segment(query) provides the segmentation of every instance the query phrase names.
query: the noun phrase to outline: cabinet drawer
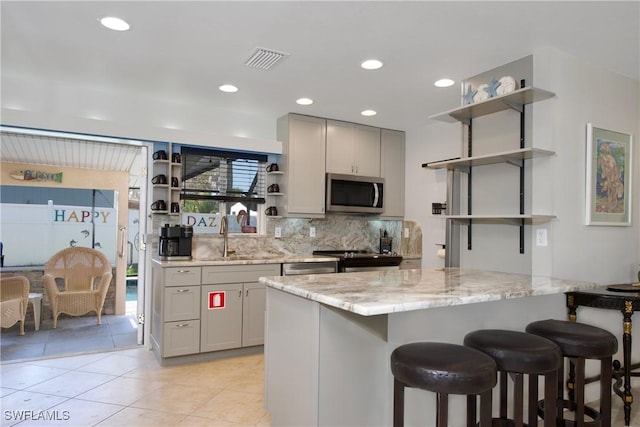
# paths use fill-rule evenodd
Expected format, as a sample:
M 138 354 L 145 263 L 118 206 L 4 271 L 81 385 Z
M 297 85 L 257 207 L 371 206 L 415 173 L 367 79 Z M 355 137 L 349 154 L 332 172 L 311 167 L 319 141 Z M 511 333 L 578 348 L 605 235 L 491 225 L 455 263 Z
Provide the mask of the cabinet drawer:
M 164 321 L 172 321 L 200 319 L 200 286 L 185 286 L 179 287 L 169 287 L 164 289 Z
M 170 268 L 164 268 L 164 282 L 165 286 L 178 286 L 199 285 L 201 277 L 201 267 L 172 267 Z
M 164 324 L 162 357 L 168 357 L 199 353 L 200 349 L 200 320 L 190 320 L 186 321 L 169 322 Z
M 238 283 L 253 282 L 257 282 L 259 277 L 270 276 L 280 276 L 281 264 L 261 264 L 259 265 L 243 265 L 221 266 L 208 266 L 202 267 L 202 284 Z

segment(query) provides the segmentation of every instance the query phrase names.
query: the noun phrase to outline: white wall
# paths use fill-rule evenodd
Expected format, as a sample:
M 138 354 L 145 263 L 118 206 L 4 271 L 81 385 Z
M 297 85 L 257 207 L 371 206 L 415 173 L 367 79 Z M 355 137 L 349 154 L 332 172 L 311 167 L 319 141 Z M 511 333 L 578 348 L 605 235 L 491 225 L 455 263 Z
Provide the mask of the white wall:
M 535 179 L 540 188 L 554 188 L 550 195 L 534 191 L 534 203 L 549 204 L 558 219 L 551 224 L 548 253 L 538 255 L 542 258 L 538 264 L 541 270 L 547 270 L 555 277 L 589 280 L 604 284 L 630 281 L 635 278 L 640 265 L 640 169 L 640 151 L 637 147 L 640 130 L 640 82 L 590 65 L 562 52 L 552 49 L 543 49 L 534 54 L 534 72 L 537 86 L 555 91 L 557 97 L 547 105 L 540 104 L 539 116 L 534 118 L 534 130 L 550 136 L 557 156 L 553 159 L 550 173 L 537 175 Z M 585 210 L 586 126 L 590 121 L 595 126 L 632 135 L 634 148 L 632 194 L 632 223 L 631 227 L 585 226 Z
M 553 149 L 557 155 L 547 159 L 537 159 L 533 169 L 532 192 L 533 213 L 554 213 L 558 219 L 542 226 L 533 226 L 533 232 L 540 227 L 548 228 L 548 245 L 545 249 L 529 243 L 524 256 L 531 257 L 533 273 L 571 279 L 591 280 L 602 284 L 633 281 L 640 266 L 640 172 L 640 151 L 637 147 L 640 111 L 640 85 L 638 81 L 590 66 L 573 57 L 552 49 L 545 49 L 534 53 L 534 86 L 556 92 L 556 98 L 535 104 L 533 116 L 533 140 L 536 147 Z M 604 128 L 632 134 L 635 148 L 634 161 L 635 169 L 632 190 L 632 227 L 585 226 L 585 173 L 586 125 L 587 121 Z M 444 241 L 444 219 L 431 215 L 431 203 L 444 201 L 446 193 L 446 173 L 422 168 L 421 163 L 459 156 L 462 137 L 461 126 L 425 120 L 425 124 L 420 130 L 407 132 L 406 179 L 406 218 L 415 220 L 423 225 L 423 268 L 441 267 L 444 262 L 435 256 L 436 244 Z M 517 232 L 513 232 L 514 245 L 517 252 Z M 509 238 L 501 234 L 498 238 Z
M 438 122 L 434 124 L 426 125 L 417 131 L 406 131 L 406 150 L 405 169 L 406 173 L 405 210 L 405 219 L 414 220 L 421 224 L 423 236 L 422 253 L 422 268 L 440 268 L 444 266 L 444 260 L 437 257 L 436 252 L 445 241 L 445 221 L 442 216 L 432 215 L 431 202 L 446 202 L 446 183 L 447 175 L 445 170 L 437 170 L 422 168 L 423 163 L 460 156 L 462 132 L 460 127 Z

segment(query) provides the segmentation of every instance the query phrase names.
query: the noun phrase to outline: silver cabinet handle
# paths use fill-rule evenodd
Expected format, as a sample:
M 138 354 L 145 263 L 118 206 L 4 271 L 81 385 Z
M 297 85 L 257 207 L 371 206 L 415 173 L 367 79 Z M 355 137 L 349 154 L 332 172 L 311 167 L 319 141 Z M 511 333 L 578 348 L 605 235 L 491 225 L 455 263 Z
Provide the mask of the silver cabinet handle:
M 177 272 L 181 274 L 184 273 L 188 273 L 191 271 L 189 270 L 178 270 Z
M 184 324 L 180 323 L 182 324 L 177 324 L 176 327 L 181 328 L 187 327 L 189 326 L 188 322 L 187 324 Z
M 242 291 L 240 288 L 238 297 L 241 298 L 242 296 Z
M 177 292 L 179 293 L 183 293 L 190 292 L 190 289 L 178 289 Z

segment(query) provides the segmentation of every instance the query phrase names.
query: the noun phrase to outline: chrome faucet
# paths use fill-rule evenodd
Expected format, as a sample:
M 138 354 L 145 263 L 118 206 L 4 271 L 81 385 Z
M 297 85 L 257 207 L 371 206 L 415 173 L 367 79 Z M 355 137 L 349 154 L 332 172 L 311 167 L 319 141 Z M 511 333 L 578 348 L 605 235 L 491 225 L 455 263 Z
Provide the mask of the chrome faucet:
M 220 232 L 223 236 L 224 243 L 223 250 L 223 257 L 227 259 L 228 255 L 233 253 L 236 251 L 230 250 L 229 251 L 228 242 L 228 220 L 226 214 L 222 214 L 222 216 L 220 224 Z

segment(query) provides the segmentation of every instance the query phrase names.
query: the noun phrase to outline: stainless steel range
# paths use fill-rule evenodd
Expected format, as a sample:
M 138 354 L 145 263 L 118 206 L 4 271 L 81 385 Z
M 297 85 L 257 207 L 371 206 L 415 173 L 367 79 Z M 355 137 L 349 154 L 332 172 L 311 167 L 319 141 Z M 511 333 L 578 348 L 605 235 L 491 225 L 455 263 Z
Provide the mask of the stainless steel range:
M 375 253 L 364 250 L 318 250 L 313 252 L 314 255 L 330 256 L 338 258 L 338 272 L 371 271 L 393 269 L 398 269 L 403 257 L 394 253 L 382 254 Z

